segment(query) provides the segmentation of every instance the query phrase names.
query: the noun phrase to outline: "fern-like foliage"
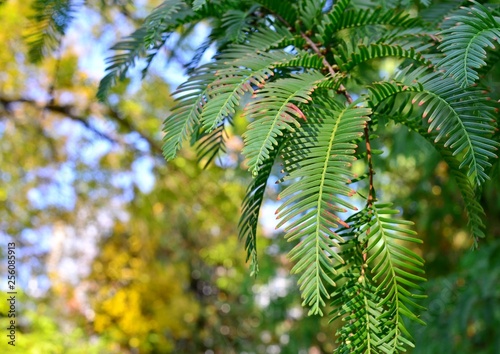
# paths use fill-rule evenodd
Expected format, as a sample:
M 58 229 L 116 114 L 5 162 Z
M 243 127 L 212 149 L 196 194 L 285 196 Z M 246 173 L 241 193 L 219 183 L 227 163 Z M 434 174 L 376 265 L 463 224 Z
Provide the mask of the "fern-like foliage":
M 418 113 L 415 118 L 411 119 L 407 118 L 413 115 L 415 108 L 411 103 L 411 95 L 401 102 L 394 106 L 395 101 L 389 102 L 387 105 L 374 108 L 377 116 L 383 116 L 396 122 L 403 124 L 426 139 L 429 143 L 433 145 L 448 165 L 450 169 L 450 173 L 455 179 L 458 185 L 464 201 L 469 222 L 469 226 L 471 233 L 474 237 L 475 246 L 477 246 L 478 239 L 485 237 L 483 219 L 485 215 L 482 206 L 477 200 L 476 191 L 469 177 L 464 169 L 460 168 L 460 161 L 453 155 L 452 151 L 444 146 L 442 142 L 435 143 L 436 133 L 425 129 L 418 118 Z
M 164 152 L 166 158 L 171 159 L 175 157 L 182 144 L 183 140 L 188 138 L 195 131 L 195 127 L 201 122 L 201 115 L 203 106 L 206 102 L 208 86 L 213 77 L 213 70 L 212 66 L 208 65 L 201 68 L 185 83 L 180 86 L 176 92 L 178 104 L 173 108 L 172 113 L 167 119 L 165 123 Z
M 403 321 L 403 317 L 423 323 L 413 312 L 412 308 L 419 307 L 414 300 L 422 296 L 410 291 L 413 289 L 420 290 L 419 282 L 426 280 L 421 276 L 424 260 L 413 251 L 399 242 L 408 242 L 421 243 L 420 239 L 416 238 L 417 233 L 405 227 L 414 223 L 393 218 L 393 214 L 399 214 L 397 210 L 391 209 L 391 204 L 375 204 L 371 210 L 372 219 L 363 229 L 366 234 L 368 244 L 367 251 L 369 255 L 366 263 L 373 274 L 373 281 L 378 281 L 377 291 L 380 295 L 381 300 L 378 305 L 383 307 L 383 343 L 388 352 L 402 351 L 406 345 L 412 346 L 411 336 L 406 329 Z
M 381 339 L 383 324 L 381 320 L 382 314 L 378 305 L 380 299 L 377 295 L 377 290 L 375 285 L 364 275 L 365 270 L 361 249 L 358 242 L 352 241 L 353 245 L 346 245 L 351 248 L 342 252 L 343 257 L 349 256 L 348 260 L 349 268 L 340 274 L 339 279 L 345 280 L 343 284 L 337 288 L 332 296 L 332 305 L 335 309 L 332 314 L 332 320 L 341 319 L 346 323 L 337 332 L 340 343 L 336 351 L 338 353 L 378 353 L 377 348 L 383 347 L 383 342 Z
M 410 290 L 419 290 L 420 286 L 416 283 L 425 280 L 421 277 L 424 260 L 404 244 L 408 242 L 421 243 L 420 239 L 416 238 L 416 233 L 407 227 L 414 223 L 394 218 L 399 212 L 391 208 L 391 204 L 376 204 L 352 216 L 348 221 L 351 227 L 339 232 L 348 240 L 343 246 L 341 254 L 350 256 L 348 266 L 338 267 L 338 272 L 343 272 L 336 279 L 346 278 L 345 283 L 335 291 L 332 304 L 335 308 L 333 319 L 340 318 L 349 323 L 340 330 L 341 345 L 338 350 L 339 353 L 390 353 L 404 351 L 406 346 L 413 346 L 410 335 L 404 326 L 403 317 L 419 322 L 423 322 L 410 309 L 419 307 L 414 301 L 423 296 Z
M 135 65 L 137 59 L 143 57 L 147 57 L 150 62 L 158 50 L 165 42 L 171 32 L 178 24 L 183 22 L 191 13 L 190 9 L 185 7 L 182 1 L 178 0 L 166 0 L 159 6 L 145 19 L 144 24 L 127 38 L 110 48 L 121 53 L 107 59 L 108 67 L 106 68 L 107 74 L 101 81 L 97 94 L 98 99 L 104 100 L 110 88 L 115 85 L 118 79 L 123 80 L 128 70 Z
M 285 131 L 292 133 L 296 131 L 300 126 L 299 119 L 306 120 L 304 113 L 295 105 L 301 103 L 306 103 L 311 100 L 311 94 L 320 83 L 326 79 L 321 73 L 310 71 L 287 78 L 281 79 L 266 85 L 263 89 L 259 90 L 255 100 L 251 101 L 245 109 L 245 114 L 253 120 L 244 136 L 245 142 L 245 147 L 242 152 L 249 160 L 248 164 L 253 174 L 257 175 L 261 164 L 269 157 L 270 151 L 276 147 L 278 142 L 277 137 L 283 135 Z
M 248 55 L 244 57 L 244 61 L 245 67 L 239 67 L 237 61 L 234 65 L 216 72 L 217 79 L 209 85 L 208 89 L 209 101 L 203 110 L 202 117 L 205 129 L 210 130 L 214 129 L 222 120 L 226 116 L 234 114 L 236 108 L 239 104 L 241 99 L 246 92 L 253 94 L 255 89 L 262 85 L 268 78 L 274 74 L 272 70 L 274 66 L 286 60 L 290 61 L 294 57 L 286 52 L 277 52 L 270 54 Z
M 50 53 L 59 47 L 60 41 L 64 35 L 73 18 L 78 6 L 73 1 L 67 0 L 37 0 L 33 2 L 32 7 L 34 14 L 32 18 L 32 25 L 29 33 L 27 37 L 29 48 L 28 54 L 30 61 L 37 63 Z
M 278 226 L 288 223 L 286 230 L 288 241 L 301 241 L 290 253 L 290 259 L 298 261 L 291 272 L 302 273 L 299 282 L 305 304 L 311 306 L 310 313 L 322 313 L 322 308 L 329 297 L 327 285 L 335 285 L 331 278 L 334 261 L 344 263 L 335 250 L 343 240 L 333 230 L 345 224 L 337 214 L 347 209 L 356 210 L 355 206 L 338 196 L 342 195 L 350 198 L 356 192 L 347 186 L 353 176 L 350 167 L 354 160 L 355 146 L 352 141 L 360 137 L 371 110 L 350 105 L 344 107 L 335 102 L 325 101 L 323 105 L 316 105 L 307 110 L 308 123 L 293 135 L 284 147 L 285 171 L 289 173 L 283 180 L 299 180 L 285 189 L 279 197 L 286 200 L 277 211 L 280 222 Z
M 351 1 L 345 0 L 343 1 L 338 1 L 331 12 L 324 15 L 323 21 L 319 26 L 319 33 L 324 41 L 328 42 L 335 38 L 335 34 L 343 30 L 371 26 L 396 26 L 403 29 L 422 26 L 422 22 L 419 18 L 410 17 L 409 13 L 403 11 L 385 10 L 381 7 L 374 10 L 356 9 L 350 9 L 345 11 Z
M 349 227 L 339 230 L 339 234 L 346 240 L 341 246 L 339 254 L 345 260 L 345 264 L 335 266 L 337 273 L 334 279 L 339 285 L 332 294 L 332 303 L 331 322 L 340 319 L 345 323 L 337 332 L 339 344 L 337 353 L 377 353 L 376 348 L 381 345 L 381 337 L 383 325 L 381 320 L 382 314 L 378 305 L 381 299 L 377 294 L 376 286 L 369 276 L 366 263 L 366 257 L 363 252 L 366 248 L 366 240 L 361 238 L 362 232 L 360 228 L 370 220 L 370 216 L 365 208 L 346 220 Z
M 339 50 L 339 54 L 335 58 L 336 63 L 342 70 L 349 71 L 361 63 L 374 59 L 387 57 L 404 58 L 410 59 L 423 65 L 430 65 L 429 61 L 425 59 L 421 53 L 417 52 L 413 48 L 407 49 L 397 45 L 377 44 L 373 44 L 369 46 L 359 45 L 354 48 L 344 47 Z
M 275 160 L 280 150 L 274 149 L 268 159 L 263 162 L 259 170 L 258 174 L 253 180 L 247 190 L 247 192 L 242 204 L 242 212 L 239 224 L 239 238 L 245 241 L 245 248 L 247 252 L 247 257 L 246 261 L 250 260 L 250 267 L 251 275 L 257 275 L 259 270 L 257 252 L 257 231 L 260 209 L 264 200 L 266 186 L 274 165 Z
M 423 107 L 422 118 L 427 119 L 429 132 L 433 131 L 438 132 L 434 139 L 436 143 L 444 139 L 444 146 L 452 149 L 454 155 L 463 156 L 460 167 L 469 167 L 468 175 L 473 177 L 478 186 L 488 178 L 487 170 L 491 165 L 489 159 L 496 158 L 497 143 L 490 139 L 494 132 L 494 120 L 492 112 L 494 108 L 489 105 L 487 100 L 480 90 L 472 89 L 465 90 L 457 86 L 454 81 L 437 73 L 423 74 L 423 70 L 418 70 L 409 76 L 405 70 L 392 82 L 375 83 L 370 88 L 372 95 L 371 101 L 376 106 L 389 97 L 399 94 L 415 93 L 410 103 Z M 414 82 L 418 79 L 418 83 Z
M 463 170 L 464 160 L 444 143 L 438 137 L 441 132 L 424 124 L 419 117 L 428 111 L 426 105 L 418 106 L 418 96 L 416 100 L 415 92 L 423 92 L 424 86 L 415 85 L 416 78 L 421 74 L 421 70 L 412 72 L 406 69 L 395 78 L 402 81 L 394 82 L 374 83 L 370 88 L 370 100 L 372 108 L 379 114 L 383 115 L 389 119 L 393 119 L 395 122 L 404 124 L 433 144 L 450 168 L 450 172 L 455 178 L 460 188 L 469 218 L 469 225 L 476 244 L 478 238 L 484 237 L 483 209 L 477 200 L 477 191 L 474 182 L 469 178 L 470 172 Z M 496 149 L 497 143 L 484 138 L 484 134 L 490 137 L 494 128 L 490 118 L 484 130 L 479 129 L 475 132 L 480 134 L 479 140 L 486 139 L 489 143 L 490 153 Z M 481 93 L 476 90 L 472 90 L 475 94 L 477 100 L 483 104 L 487 103 Z M 481 109 L 482 114 L 490 116 L 491 107 L 487 106 Z M 435 81 L 441 83 L 447 79 L 440 78 Z M 390 100 L 397 96 L 400 100 Z M 471 109 L 470 114 L 475 113 Z M 462 94 L 467 91 L 461 90 Z M 487 161 L 485 168 L 489 165 Z M 469 118 L 474 118 L 471 114 Z
M 337 353 L 397 353 L 414 345 L 405 325 L 406 320 L 419 321 L 420 282 L 424 281 L 423 260 L 414 249 L 422 242 L 409 226 L 413 223 L 394 217 L 398 213 L 391 205 L 378 203 L 375 151 L 372 147 L 380 116 L 408 126 L 434 145 L 449 166 L 458 183 L 469 217 L 471 232 L 477 238 L 484 236 L 483 212 L 477 197 L 496 158 L 498 139 L 495 106 L 480 88 L 470 87 L 481 80 L 478 74 L 496 57 L 484 50 L 498 45 L 498 14 L 475 2 L 462 9 L 448 5 L 433 13 L 431 1 L 335 1 L 303 0 L 295 2 L 276 0 L 175 1 L 167 0 L 148 17 L 142 27 L 114 48 L 124 51 L 110 59 L 108 74 L 102 82 L 99 97 L 103 98 L 108 88 L 142 57 L 152 57 L 177 28 L 205 20 L 213 30 L 191 62 L 189 79 L 174 93 L 176 104 L 164 123 L 164 155 L 169 160 L 174 158 L 186 139 L 197 145 L 200 160 L 210 163 L 224 148 L 227 127 L 232 124 L 245 129 L 242 154 L 253 177 L 243 202 L 239 236 L 244 241 L 252 275 L 258 273 L 257 234 L 260 208 L 265 199 L 267 181 L 276 177 L 283 185 L 277 217 L 287 240 L 295 244 L 289 256 L 294 263 L 292 272 L 298 274 L 303 303 L 311 314 L 322 314 L 328 300 L 333 305 L 332 320 L 343 319 L 343 324 L 337 331 L 339 342 Z M 396 59 L 402 64 L 387 78 L 380 82 L 379 64 L 388 58 Z M 200 55 L 210 46 L 217 48 L 212 62 L 198 67 Z M 352 166 L 356 159 L 365 159 L 366 170 L 359 176 L 354 174 Z M 277 176 L 274 167 L 278 159 L 283 163 L 282 176 Z M 415 10 L 425 8 L 425 20 L 416 15 Z M 342 216 L 354 212 L 347 220 Z
M 477 70 L 486 65 L 487 49 L 495 50 L 496 46 L 500 44 L 500 17 L 494 16 L 488 8 L 474 1 L 471 1 L 472 5 L 463 11 L 451 17 L 450 21 L 457 24 L 456 25 L 441 32 L 443 38 L 443 42 L 439 48 L 444 52 L 445 56 L 438 65 L 446 68 L 446 75 L 452 76 L 462 87 L 467 87 L 473 85 L 479 78 Z

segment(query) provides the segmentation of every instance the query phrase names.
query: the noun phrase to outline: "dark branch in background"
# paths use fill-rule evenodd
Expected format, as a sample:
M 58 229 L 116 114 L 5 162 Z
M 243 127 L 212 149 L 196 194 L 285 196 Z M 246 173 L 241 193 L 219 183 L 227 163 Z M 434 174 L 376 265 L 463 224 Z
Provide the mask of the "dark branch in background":
M 0 97 L 0 103 L 4 106 L 7 111 L 11 111 L 10 106 L 17 103 L 25 103 L 40 109 L 49 111 L 61 114 L 73 120 L 77 121 L 82 124 L 86 128 L 101 138 L 109 142 L 114 144 L 118 144 L 117 140 L 93 126 L 84 118 L 73 113 L 73 107 L 66 105 L 57 105 L 49 102 L 41 105 L 34 100 L 25 98 L 12 98 Z
M 131 121 L 127 119 L 115 108 L 111 107 L 107 107 L 108 109 L 104 114 L 110 118 L 123 128 L 131 132 L 135 132 L 140 135 L 141 138 L 147 141 L 153 153 L 162 156 L 162 148 L 160 144 L 156 141 L 151 138 L 148 134 L 144 132 L 136 125 Z
M 40 109 L 58 113 L 81 124 L 87 129 L 103 139 L 113 144 L 124 145 L 128 146 L 128 144 L 120 141 L 115 137 L 113 137 L 90 124 L 86 117 L 75 114 L 75 107 L 71 105 L 60 105 L 49 102 L 46 104 L 41 104 L 32 99 L 20 97 L 21 98 L 11 98 L 0 96 L 0 103 L 8 112 L 10 109 L 10 105 L 18 103 L 25 103 Z M 123 128 L 130 132 L 135 132 L 142 138 L 147 141 L 153 154 L 156 155 L 162 156 L 162 150 L 160 145 L 149 136 L 138 128 L 135 124 L 125 119 L 115 110 L 108 107 L 108 109 L 103 112 L 103 115 L 110 118 Z

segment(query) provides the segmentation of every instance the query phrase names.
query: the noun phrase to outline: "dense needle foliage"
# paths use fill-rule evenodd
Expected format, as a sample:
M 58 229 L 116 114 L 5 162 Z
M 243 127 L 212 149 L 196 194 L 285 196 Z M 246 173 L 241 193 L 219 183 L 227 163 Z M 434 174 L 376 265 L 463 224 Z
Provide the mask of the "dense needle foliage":
M 186 139 L 197 145 L 201 161 L 208 164 L 224 153 L 226 140 L 235 119 L 243 119 L 247 124 L 242 151 L 253 179 L 243 203 L 240 230 L 254 274 L 258 274 L 257 233 L 258 218 L 266 186 L 275 165 L 283 165 L 279 182 L 283 184 L 277 217 L 287 239 L 296 245 L 288 255 L 296 263 L 291 272 L 298 274 L 303 303 L 311 314 L 322 314 L 326 305 L 332 305 L 331 319 L 343 318 L 344 324 L 337 332 L 339 342 L 338 353 L 389 353 L 403 351 L 414 343 L 405 323 L 406 319 L 421 322 L 419 300 L 423 295 L 419 284 L 424 280 L 424 260 L 417 254 L 415 245 L 421 242 L 409 221 L 398 218 L 399 210 L 377 193 L 376 166 L 373 156 L 383 152 L 372 148 L 378 132 L 389 121 L 404 125 L 424 138 L 438 150 L 457 182 L 466 205 L 471 233 L 475 240 L 484 236 L 483 211 L 477 197 L 497 161 L 496 152 L 499 140 L 496 98 L 489 95 L 482 77 L 498 60 L 497 47 L 500 43 L 500 7 L 471 1 L 449 1 L 434 5 L 431 1 L 263 0 L 218 0 L 194 1 L 166 0 L 150 14 L 140 28 L 112 48 L 119 53 L 109 59 L 108 71 L 99 88 L 98 97 L 105 101 L 107 92 L 141 57 L 150 63 L 169 38 L 180 28 L 208 20 L 212 32 L 189 64 L 190 77 L 175 93 L 176 105 L 164 123 L 164 157 L 172 160 Z M 45 26 L 59 32 L 64 27 L 57 19 L 68 18 L 69 1 L 54 1 L 60 5 L 51 7 L 54 24 Z M 390 76 L 380 80 L 378 62 L 387 58 L 398 59 L 399 66 Z M 200 59 L 210 47 L 217 49 L 212 61 L 200 65 Z M 352 167 L 356 160 L 365 160 L 365 174 L 355 174 Z M 40 53 L 44 44 L 39 40 L 34 43 Z

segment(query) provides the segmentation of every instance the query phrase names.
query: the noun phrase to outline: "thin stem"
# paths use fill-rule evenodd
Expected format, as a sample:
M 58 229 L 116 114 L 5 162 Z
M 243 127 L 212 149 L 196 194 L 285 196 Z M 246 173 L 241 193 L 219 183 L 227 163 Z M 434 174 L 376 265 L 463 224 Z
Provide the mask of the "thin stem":
M 370 207 L 372 206 L 375 200 L 375 192 L 373 182 L 373 178 L 375 173 L 374 171 L 372 157 L 371 145 L 369 135 L 369 130 L 368 123 L 366 123 L 366 125 L 364 129 L 364 134 L 366 146 L 369 177 L 369 190 L 367 202 L 367 206 Z
M 301 33 L 302 38 L 304 38 L 306 42 L 313 50 L 316 54 L 322 58 L 322 62 L 328 70 L 333 78 L 334 74 L 335 76 L 335 72 L 332 66 L 327 60 L 316 45 L 305 33 L 301 32 L 300 35 Z
M 369 136 L 369 132 L 370 134 L 368 123 L 365 124 L 364 130 L 364 134 L 367 153 L 367 158 L 369 173 L 369 191 L 367 203 L 367 207 L 371 207 L 376 199 L 375 195 L 375 191 L 373 183 L 373 177 L 375 173 L 373 167 L 371 145 Z M 301 36 L 315 53 L 322 59 L 322 62 L 328 70 L 332 77 L 334 76 L 336 72 L 333 67 L 322 53 L 318 47 L 304 32 L 300 32 Z M 341 84 L 337 92 L 343 94 L 349 104 L 353 104 L 353 100 L 351 96 L 346 89 L 344 85 Z M 288 27 L 292 31 L 294 30 L 287 21 L 282 17 L 278 14 L 273 14 L 277 19 Z M 364 254 L 363 257 L 366 262 L 366 254 Z
M 367 203 L 368 208 L 372 206 L 375 200 L 375 192 L 373 182 L 374 171 L 373 166 L 371 146 L 369 135 L 369 128 L 367 123 L 364 128 L 364 134 L 366 146 L 367 154 L 367 159 L 369 171 L 369 191 Z M 301 36 L 305 39 L 307 43 L 313 50 L 317 54 L 322 58 L 323 63 L 328 69 L 331 75 L 333 76 L 335 75 L 335 71 L 332 66 L 322 54 L 314 42 L 305 34 L 301 31 Z M 343 94 L 349 104 L 354 103 L 352 98 L 346 89 L 344 85 L 340 84 L 338 92 Z M 366 255 L 363 256 L 366 258 Z

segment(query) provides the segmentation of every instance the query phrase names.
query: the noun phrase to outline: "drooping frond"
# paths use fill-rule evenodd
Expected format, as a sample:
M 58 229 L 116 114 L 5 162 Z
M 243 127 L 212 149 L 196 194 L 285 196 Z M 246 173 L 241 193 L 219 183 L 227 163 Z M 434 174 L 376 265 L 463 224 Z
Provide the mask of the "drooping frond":
M 302 0 L 299 6 L 300 16 L 303 27 L 309 29 L 313 29 L 319 21 L 325 4 L 325 0 Z
M 311 306 L 309 314 L 323 314 L 321 309 L 325 304 L 325 300 L 330 297 L 329 286 L 335 285 L 332 279 L 334 260 L 341 263 L 345 262 L 337 254 L 335 248 L 344 240 L 335 233 L 335 229 L 345 224 L 335 213 L 357 208 L 339 196 L 351 196 L 355 193 L 348 185 L 353 175 L 350 169 L 354 156 L 356 146 L 351 142 L 363 134 L 363 130 L 371 110 L 353 105 L 344 107 L 333 100 L 324 100 L 321 105 L 315 105 L 307 108 L 307 122 L 292 137 L 283 149 L 285 164 L 286 180 L 299 180 L 289 186 L 280 194 L 280 198 L 285 200 L 277 211 L 280 222 L 278 226 L 287 224 L 285 230 L 288 241 L 300 241 L 289 254 L 291 260 L 298 261 L 291 271 L 300 274 L 299 282 L 304 305 Z
M 378 305 L 380 299 L 377 295 L 377 287 L 366 277 L 362 276 L 363 266 L 363 261 L 361 251 L 357 252 L 352 252 L 353 254 L 349 260 L 349 269 L 342 273 L 342 276 L 345 280 L 341 287 L 336 288 L 332 296 L 332 301 L 331 305 L 336 309 L 332 320 L 342 318 L 344 325 L 337 330 L 338 341 L 340 345 L 335 351 L 335 353 L 343 353 L 367 354 L 383 353 L 377 348 L 384 347 L 380 337 L 383 329 L 383 320 L 379 320 L 382 314 Z
M 376 114 L 380 114 L 399 123 L 404 124 L 427 140 L 436 148 L 450 168 L 450 173 L 455 179 L 459 186 L 460 191 L 464 200 L 469 221 L 469 227 L 475 240 L 484 237 L 484 224 L 482 220 L 484 216 L 484 212 L 480 204 L 477 199 L 476 191 L 467 174 L 460 166 L 460 161 L 459 157 L 454 155 L 452 150 L 445 147 L 442 141 L 436 143 L 435 139 L 437 135 L 436 131 L 429 131 L 423 126 L 420 116 L 419 107 L 411 103 L 412 99 L 412 95 L 408 95 L 402 100 L 403 97 L 399 96 L 399 100 L 387 100 L 387 97 L 393 97 L 394 92 L 398 92 L 403 93 L 413 89 L 419 90 L 418 87 L 410 87 L 403 85 L 399 85 L 395 86 L 390 83 L 376 84 L 372 92 L 375 96 L 380 95 L 376 100 L 379 100 L 377 105 L 372 105 L 376 110 Z M 409 82 L 413 81 L 419 75 L 418 71 L 408 74 L 404 81 Z
M 371 25 L 390 26 L 395 26 L 399 28 L 405 28 L 422 27 L 422 21 L 414 17 L 410 17 L 409 13 L 405 12 L 390 10 L 383 10 L 381 7 L 374 10 L 363 10 L 359 9 L 345 10 L 349 1 L 339 1 L 334 7 L 330 13 L 325 15 L 322 23 L 319 27 L 319 33 L 323 41 L 330 43 L 335 36 L 335 34 L 344 29 L 360 27 Z
M 208 85 L 213 81 L 214 71 L 212 65 L 201 66 L 190 79 L 181 85 L 174 94 L 176 98 L 177 103 L 172 110 L 170 115 L 165 119 L 164 128 L 165 135 L 163 139 L 164 143 L 163 148 L 164 157 L 168 160 L 173 159 L 176 155 L 182 144 L 183 140 L 187 139 L 194 131 L 195 127 L 200 124 L 202 111 L 203 107 L 206 102 Z
M 298 14 L 295 2 L 284 1 L 280 0 L 258 0 L 257 2 L 270 11 L 272 15 L 281 17 L 283 19 L 289 24 L 293 26 L 295 22 L 298 18 Z
M 460 167 L 469 166 L 469 171 L 468 175 L 473 177 L 478 185 L 488 179 L 486 169 L 492 165 L 488 160 L 496 157 L 497 144 L 490 138 L 494 131 L 492 111 L 495 109 L 488 104 L 484 95 L 478 90 L 465 91 L 454 85 L 452 81 L 437 75 L 431 75 L 421 80 L 425 91 L 417 94 L 411 102 L 425 107 L 422 117 L 427 119 L 429 125 L 428 130 L 439 132 L 433 141 L 438 142 L 443 139 L 445 147 L 451 147 L 453 155 L 464 154 Z
M 263 30 L 250 37 L 250 42 L 246 45 L 237 45 L 233 46 L 219 56 L 217 62 L 198 69 L 187 82 L 180 86 L 174 95 L 178 96 L 176 100 L 177 104 L 172 110 L 171 114 L 165 121 L 164 153 L 167 160 L 174 158 L 184 139 L 188 138 L 195 130 L 200 130 L 201 134 L 195 140 L 206 137 L 214 128 L 219 131 L 210 135 L 199 151 L 205 157 L 212 156 L 215 151 L 215 141 L 223 138 L 223 121 L 234 113 L 243 95 L 247 92 L 252 95 L 255 89 L 262 85 L 269 76 L 274 75 L 272 70 L 275 66 L 286 65 L 297 65 L 309 60 L 311 64 L 319 62 L 318 60 L 306 58 L 299 62 L 297 57 L 283 51 L 275 51 L 271 53 L 262 52 L 276 45 L 285 38 L 283 34 L 289 34 L 285 29 L 278 32 Z
M 334 353 L 343 354 L 348 354 L 352 353 L 359 354 L 369 354 L 384 353 L 380 348 L 384 348 L 386 353 L 391 352 L 385 344 L 381 340 L 381 330 L 383 327 L 383 322 L 379 319 L 381 315 L 378 304 L 377 289 L 369 280 L 359 281 L 360 277 L 359 267 L 355 270 L 349 272 L 344 275 L 347 279 L 345 284 L 341 287 L 341 291 L 334 291 L 332 306 L 340 307 L 336 318 L 342 318 L 345 324 L 337 330 L 337 334 L 340 344 Z
M 301 103 L 306 103 L 311 100 L 311 94 L 321 82 L 328 79 L 320 73 L 315 71 L 309 71 L 269 83 L 256 93 L 256 98 L 245 107 L 245 115 L 253 121 L 249 126 L 244 135 L 245 145 L 243 153 L 249 160 L 248 165 L 253 174 L 257 174 L 261 164 L 270 156 L 270 151 L 276 147 L 277 143 L 277 137 L 283 135 L 284 131 L 293 132 L 301 126 L 298 120 L 306 118 L 296 104 Z
M 375 107 L 387 98 L 401 93 L 406 94 L 416 92 L 411 102 L 424 108 L 422 117 L 427 118 L 428 130 L 437 132 L 434 142 L 444 141 L 444 146 L 452 149 L 454 156 L 458 155 L 462 156 L 460 167 L 468 166 L 468 175 L 473 177 L 478 186 L 488 178 L 486 171 L 492 164 L 487 160 L 497 157 L 494 152 L 497 148 L 497 143 L 491 139 L 494 129 L 492 122 L 493 118 L 492 113 L 494 108 L 490 106 L 481 92 L 474 89 L 465 90 L 457 86 L 452 79 L 443 77 L 436 72 L 420 77 L 417 83 L 413 82 L 420 74 L 405 77 L 403 73 L 393 82 L 386 82 L 378 84 L 374 84 L 370 87 L 371 101 Z
M 199 9 L 207 3 L 207 0 L 194 0 L 192 5 L 192 9 L 195 11 L 199 10 Z
M 233 115 L 228 115 L 212 130 L 209 132 L 200 127 L 201 130 L 194 140 L 198 141 L 196 151 L 197 149 L 198 162 L 203 162 L 203 167 L 207 168 L 215 158 L 226 152 L 226 142 L 228 138 L 228 126 L 232 126 L 233 122 Z
M 392 216 L 400 212 L 391 208 L 391 204 L 374 204 L 367 207 L 346 220 L 348 226 L 339 230 L 338 235 L 347 240 L 340 245 L 339 254 L 347 263 L 335 265 L 337 274 L 333 280 L 339 284 L 332 295 L 332 321 L 342 317 L 343 324 L 337 333 L 341 344 L 334 353 L 377 354 L 403 352 L 407 346 L 413 346 L 410 335 L 406 329 L 403 318 L 423 323 L 412 311 L 421 307 L 414 302 L 423 296 L 413 291 L 421 289 L 417 282 L 423 281 L 423 260 L 410 249 L 408 242 L 420 243 L 415 232 L 407 227 L 412 222 L 396 219 Z
M 444 146 L 442 142 L 436 143 L 434 140 L 437 133 L 429 132 L 423 128 L 419 118 L 410 119 L 412 107 L 411 105 L 399 102 L 397 106 L 393 103 L 390 107 L 385 107 L 386 112 L 381 112 L 382 115 L 399 123 L 403 124 L 423 137 L 434 146 L 448 165 L 450 169 L 450 174 L 455 178 L 464 201 L 466 211 L 468 218 L 468 225 L 474 240 L 476 247 L 478 239 L 485 237 L 484 230 L 485 226 L 483 220 L 485 214 L 481 205 L 478 201 L 477 193 L 466 173 L 460 166 L 460 162 L 452 152 Z M 407 100 L 412 100 L 409 96 Z
M 407 58 L 415 61 L 423 65 L 430 65 L 431 63 L 427 60 L 418 52 L 416 52 L 414 48 L 406 49 L 400 46 L 383 44 L 372 44 L 369 46 L 360 45 L 353 48 L 346 46 L 339 51 L 339 54 L 335 56 L 336 64 L 344 71 L 350 71 L 356 66 L 362 63 L 373 59 L 385 57 Z
M 34 0 L 32 7 L 34 13 L 31 25 L 30 32 L 27 37 L 29 48 L 28 56 L 31 62 L 39 62 L 50 52 L 58 48 L 61 39 L 64 35 L 77 9 L 77 5 L 71 0 Z
M 97 94 L 99 100 L 104 101 L 109 90 L 119 80 L 123 80 L 129 68 L 133 67 L 138 59 L 148 57 L 149 62 L 158 51 L 158 49 L 163 45 L 173 29 L 194 14 L 192 10 L 181 0 L 165 0 L 161 5 L 154 9 L 152 13 L 145 18 L 143 25 L 128 37 L 114 45 L 111 49 L 121 52 L 109 58 L 105 61 L 109 64 L 106 69 L 107 73 L 105 77 L 101 80 Z
M 270 155 L 262 164 L 257 175 L 249 186 L 242 204 L 242 210 L 238 226 L 239 230 L 239 239 L 245 239 L 245 249 L 247 253 L 246 261 L 250 260 L 250 267 L 251 275 L 257 275 L 259 270 L 257 252 L 257 231 L 259 220 L 259 214 L 264 198 L 267 182 L 271 174 L 272 168 L 279 151 L 279 149 L 272 150 Z
M 244 54 L 233 61 L 231 66 L 225 67 L 215 73 L 216 78 L 209 86 L 207 91 L 208 101 L 203 110 L 202 115 L 202 119 L 205 130 L 209 131 L 216 128 L 226 116 L 233 114 L 245 93 L 252 94 L 257 90 L 262 87 L 269 78 L 274 75 L 273 69 L 287 67 L 301 67 L 321 69 L 323 64 L 319 56 L 306 54 L 298 57 L 284 51 L 278 51 L 258 53 L 242 54 L 247 52 L 248 48 L 244 46 L 238 46 L 223 54 L 226 58 L 231 55 Z
M 383 323 L 383 332 L 380 336 L 381 340 L 388 349 L 387 353 L 393 352 L 404 351 L 406 346 L 413 346 L 410 335 L 407 330 L 403 321 L 403 317 L 424 324 L 413 312 L 411 308 L 423 308 L 415 303 L 415 299 L 424 297 L 412 291 L 421 289 L 419 283 L 426 280 L 422 277 L 424 260 L 404 244 L 409 242 L 416 243 L 423 243 L 420 239 L 416 238 L 416 232 L 406 227 L 414 223 L 394 218 L 392 216 L 400 212 L 391 208 L 391 204 L 375 204 L 371 209 L 372 220 L 364 228 L 368 244 L 367 250 L 368 256 L 366 263 L 372 275 L 372 280 L 377 283 L 377 293 L 381 299 L 377 306 L 383 307 L 381 319 Z
M 455 14 L 451 19 L 456 25 L 442 32 L 443 41 L 439 48 L 444 52 L 445 56 L 438 65 L 446 69 L 446 75 L 451 76 L 463 87 L 468 87 L 475 83 L 479 78 L 477 71 L 481 67 L 486 65 L 487 48 L 496 49 L 496 45 L 500 45 L 500 18 L 493 16 L 490 10 L 484 6 L 474 1 L 471 1 L 472 5 L 468 8 L 467 14 Z
M 363 209 L 345 221 L 350 227 L 341 229 L 338 234 L 348 241 L 340 245 L 339 254 L 347 263 L 335 266 L 337 274 L 333 280 L 339 285 L 333 291 L 331 304 L 333 308 L 331 321 L 341 318 L 343 323 L 337 331 L 339 346 L 334 353 L 374 354 L 381 352 L 376 348 L 383 346 L 380 336 L 383 330 L 382 313 L 378 305 L 381 300 L 377 293 L 377 288 L 372 281 L 365 263 L 364 254 L 366 247 L 366 240 L 359 239 L 362 233 L 360 229 L 371 219 L 367 209 Z
M 460 163 L 452 153 L 447 149 L 438 145 L 438 150 L 443 158 L 450 168 L 450 173 L 455 179 L 459 187 L 459 189 L 465 204 L 465 208 L 468 218 L 468 225 L 474 240 L 474 246 L 477 247 L 478 238 L 484 238 L 485 236 L 484 232 L 485 226 L 483 222 L 485 215 L 484 211 L 478 200 L 477 194 L 470 181 L 466 173 L 463 172 L 460 168 Z
M 267 79 L 274 74 L 273 69 L 276 64 L 292 60 L 294 56 L 283 51 L 278 52 L 246 55 L 233 66 L 219 70 L 215 74 L 217 78 L 209 85 L 207 93 L 209 98 L 202 112 L 202 119 L 205 129 L 209 131 L 218 126 L 225 116 L 233 114 L 241 99 L 245 92 L 254 93 L 255 88 L 262 87 Z M 232 50 L 240 48 L 240 45 Z

